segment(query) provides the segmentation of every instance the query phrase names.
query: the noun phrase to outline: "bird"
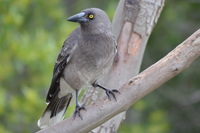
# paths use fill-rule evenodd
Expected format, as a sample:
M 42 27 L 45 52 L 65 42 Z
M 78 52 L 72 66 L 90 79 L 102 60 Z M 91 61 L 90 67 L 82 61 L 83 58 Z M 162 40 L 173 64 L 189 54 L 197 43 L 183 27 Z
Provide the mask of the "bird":
M 67 20 L 73 22 L 79 23 L 79 25 L 68 37 L 64 42 L 55 64 L 54 66 L 52 79 L 46 99 L 47 104 L 48 104 L 44 112 L 38 121 L 38 126 L 42 129 L 55 124 L 62 120 L 67 109 L 73 96 L 73 92 L 75 92 L 76 105 L 73 117 L 79 116 L 82 119 L 80 112 L 82 110 L 86 110 L 85 105 L 80 105 L 78 99 L 79 91 L 83 88 L 92 86 L 96 88 L 97 87 L 103 89 L 110 100 L 112 96 L 116 100 L 115 94 L 120 92 L 115 89 L 111 90 L 106 88 L 98 83 L 98 80 L 104 75 L 109 72 L 113 64 L 117 51 L 117 43 L 114 35 L 112 31 L 112 27 L 109 18 L 106 13 L 102 10 L 98 8 L 87 8 L 76 14 L 68 18 Z

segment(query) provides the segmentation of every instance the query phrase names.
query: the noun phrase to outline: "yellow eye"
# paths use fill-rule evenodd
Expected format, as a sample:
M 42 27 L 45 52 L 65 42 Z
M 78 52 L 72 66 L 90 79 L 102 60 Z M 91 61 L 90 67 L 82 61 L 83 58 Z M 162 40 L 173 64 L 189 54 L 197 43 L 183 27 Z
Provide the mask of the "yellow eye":
M 88 17 L 89 19 L 93 19 L 94 17 L 94 15 L 93 14 L 89 14 Z

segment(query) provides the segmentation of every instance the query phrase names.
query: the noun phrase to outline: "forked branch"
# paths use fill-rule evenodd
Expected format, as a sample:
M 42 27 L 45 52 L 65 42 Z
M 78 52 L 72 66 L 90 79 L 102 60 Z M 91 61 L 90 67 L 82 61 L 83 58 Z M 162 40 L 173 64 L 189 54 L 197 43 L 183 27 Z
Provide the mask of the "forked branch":
M 81 112 L 84 120 L 70 118 L 63 121 L 54 126 L 48 128 L 40 131 L 37 133 L 86 133 L 90 131 L 121 112 L 125 111 L 138 100 L 145 96 L 181 72 L 185 69 L 196 59 L 200 56 L 200 29 L 187 39 L 168 54 L 156 63 L 151 66 L 136 76 L 132 78 L 125 84 L 121 87 L 119 91 L 121 92 L 117 97 L 117 101 L 111 101 L 103 99 L 99 101 L 95 104 L 88 106 L 86 112 Z

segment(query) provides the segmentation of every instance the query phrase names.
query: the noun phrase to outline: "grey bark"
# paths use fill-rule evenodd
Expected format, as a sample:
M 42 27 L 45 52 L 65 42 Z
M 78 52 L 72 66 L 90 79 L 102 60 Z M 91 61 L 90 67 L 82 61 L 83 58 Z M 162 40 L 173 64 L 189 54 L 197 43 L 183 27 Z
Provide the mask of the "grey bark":
M 82 112 L 83 117 L 84 115 L 84 120 L 70 118 L 63 121 L 54 126 L 48 128 L 40 131 L 37 133 L 86 133 L 90 131 L 96 127 L 102 124 L 114 116 L 126 110 L 133 104 L 144 96 L 148 94 L 157 88 L 164 83 L 178 74 L 188 67 L 192 62 L 200 56 L 200 29 L 197 31 L 181 44 L 160 60 L 136 76 L 127 81 L 120 89 L 121 94 L 119 94 L 116 101 L 110 101 L 107 99 L 102 99 L 94 104 L 88 106 L 86 112 Z

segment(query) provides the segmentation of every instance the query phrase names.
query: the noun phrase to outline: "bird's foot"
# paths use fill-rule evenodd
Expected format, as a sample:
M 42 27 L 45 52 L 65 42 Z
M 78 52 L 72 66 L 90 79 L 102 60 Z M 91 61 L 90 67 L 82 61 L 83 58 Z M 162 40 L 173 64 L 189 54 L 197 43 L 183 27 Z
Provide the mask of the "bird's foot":
M 107 89 L 104 89 L 109 100 L 111 100 L 111 96 L 112 97 L 116 100 L 114 101 L 117 101 L 115 94 L 116 93 L 121 93 L 119 91 L 115 89 L 111 90 Z
M 117 90 L 116 89 L 110 90 L 100 85 L 95 82 L 91 85 L 94 87 L 98 87 L 104 90 L 105 91 L 107 96 L 110 101 L 112 96 L 115 100 L 116 102 L 117 100 L 115 94 L 115 93 L 119 93 L 119 94 L 121 93 Z
M 82 120 L 83 119 L 80 112 L 81 110 L 85 110 L 86 112 L 86 109 L 83 104 L 81 107 L 80 105 L 76 105 L 75 111 L 73 115 L 74 120 L 78 114 L 78 117 Z

